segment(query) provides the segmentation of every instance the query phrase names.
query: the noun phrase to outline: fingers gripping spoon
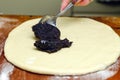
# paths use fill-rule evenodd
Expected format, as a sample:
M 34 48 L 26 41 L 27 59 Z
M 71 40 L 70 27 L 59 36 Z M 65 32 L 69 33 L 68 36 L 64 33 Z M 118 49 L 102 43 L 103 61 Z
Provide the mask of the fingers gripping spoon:
M 40 23 L 44 24 L 45 22 L 53 26 L 56 26 L 56 21 L 58 17 L 62 15 L 74 5 L 72 4 L 74 3 L 70 2 L 65 9 L 56 15 L 54 16 L 45 16 L 41 19 Z

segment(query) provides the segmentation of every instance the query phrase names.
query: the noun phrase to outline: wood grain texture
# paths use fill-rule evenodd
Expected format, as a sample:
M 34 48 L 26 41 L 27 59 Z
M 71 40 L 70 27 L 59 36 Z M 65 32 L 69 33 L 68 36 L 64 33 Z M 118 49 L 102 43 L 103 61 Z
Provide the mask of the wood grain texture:
M 23 22 L 27 20 L 37 18 L 42 16 L 32 16 L 16 15 L 0 15 L 0 55 L 1 53 L 0 60 L 0 65 L 6 61 L 5 56 L 4 58 L 4 53 L 3 49 L 5 40 L 7 37 L 9 32 L 14 28 Z M 13 72 L 11 76 L 10 74 L 10 80 L 94 80 L 89 78 L 85 79 L 86 78 L 82 79 L 80 77 L 82 76 L 59 76 L 45 75 L 37 74 L 29 72 L 22 70 L 17 67 L 15 67 Z M 120 34 L 120 17 L 90 17 L 96 20 L 100 21 L 109 25 L 118 33 L 119 36 Z M 120 78 L 120 69 L 116 69 L 118 70 L 112 68 L 111 70 L 116 70 L 117 72 L 116 74 L 108 79 L 106 80 L 119 80 Z M 100 76 L 99 79 L 93 79 L 96 80 L 102 80 L 102 79 Z M 120 59 L 119 57 L 118 62 L 120 65 Z M 118 66 L 117 66 L 118 68 L 120 67 Z M 96 74 L 95 77 L 97 77 Z M 0 68 L 1 70 L 1 66 Z

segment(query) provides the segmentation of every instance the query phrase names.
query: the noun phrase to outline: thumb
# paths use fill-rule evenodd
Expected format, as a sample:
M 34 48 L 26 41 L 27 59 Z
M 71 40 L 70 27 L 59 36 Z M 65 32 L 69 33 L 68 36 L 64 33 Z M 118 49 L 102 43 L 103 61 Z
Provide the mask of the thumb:
M 77 6 L 85 6 L 89 4 L 92 0 L 76 0 L 78 1 L 74 4 Z

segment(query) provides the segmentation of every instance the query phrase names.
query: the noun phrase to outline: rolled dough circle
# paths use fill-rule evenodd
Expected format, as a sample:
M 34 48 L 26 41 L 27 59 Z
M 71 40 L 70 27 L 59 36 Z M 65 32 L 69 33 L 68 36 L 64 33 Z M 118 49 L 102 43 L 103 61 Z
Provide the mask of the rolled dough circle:
M 51 54 L 37 50 L 33 45 L 36 39 L 33 32 L 31 27 L 36 24 L 40 21 L 40 18 L 36 19 L 33 19 L 25 22 L 20 25 L 12 31 L 10 33 L 5 43 L 4 50 L 6 59 L 15 65 L 25 70 L 37 73 L 44 74 L 64 75 L 78 75 L 85 74 L 102 70 L 114 63 L 118 58 L 120 54 L 120 39 L 119 37 L 109 26 L 94 20 L 87 18 L 77 18 L 61 17 L 63 18 L 58 18 L 57 23 L 57 27 L 60 29 L 61 33 L 61 39 L 66 38 L 67 38 L 74 43 L 72 45 L 70 48 L 65 48 L 55 53 Z

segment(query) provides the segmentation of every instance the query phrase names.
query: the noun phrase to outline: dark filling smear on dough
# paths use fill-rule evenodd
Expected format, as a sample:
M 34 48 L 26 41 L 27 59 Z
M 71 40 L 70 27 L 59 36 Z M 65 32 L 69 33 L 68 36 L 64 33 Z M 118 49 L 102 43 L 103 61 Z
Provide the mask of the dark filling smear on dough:
M 73 42 L 71 42 L 66 38 L 62 40 L 60 38 L 60 32 L 58 28 L 46 23 L 42 24 L 43 23 L 39 23 L 35 25 L 32 27 L 32 29 L 36 37 L 37 38 L 40 40 L 35 41 L 34 46 L 39 50 L 44 51 L 50 53 L 56 52 L 62 48 L 70 47 L 72 43 Z

